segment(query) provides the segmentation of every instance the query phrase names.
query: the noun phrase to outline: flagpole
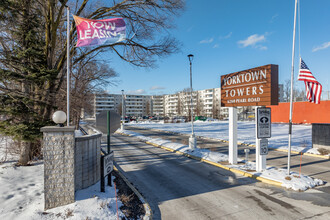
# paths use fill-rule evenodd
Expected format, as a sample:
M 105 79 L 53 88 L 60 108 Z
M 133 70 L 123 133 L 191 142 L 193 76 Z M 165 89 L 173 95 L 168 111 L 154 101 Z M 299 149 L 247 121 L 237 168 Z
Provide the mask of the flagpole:
M 290 169 L 291 151 L 291 147 L 292 123 L 292 119 L 293 101 L 293 89 L 294 71 L 294 65 L 295 47 L 296 28 L 296 24 L 297 6 L 297 1 L 299 0 L 295 0 L 295 8 L 294 19 L 293 38 L 292 55 L 292 59 L 291 78 L 291 82 L 290 101 L 290 107 L 289 126 L 289 133 L 288 152 L 288 159 L 287 174 L 290 175 Z
M 70 11 L 68 6 L 66 6 L 67 10 L 67 126 L 69 126 L 70 118 L 70 41 L 69 43 L 70 33 L 69 27 L 70 22 L 69 13 Z

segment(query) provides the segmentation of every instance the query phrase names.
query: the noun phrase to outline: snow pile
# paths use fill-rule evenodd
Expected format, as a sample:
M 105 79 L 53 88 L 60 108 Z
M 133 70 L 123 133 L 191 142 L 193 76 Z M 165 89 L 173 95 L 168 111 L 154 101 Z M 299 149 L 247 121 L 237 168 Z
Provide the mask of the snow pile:
M 292 151 L 315 154 L 320 154 L 316 148 L 312 148 L 312 125 L 293 125 L 292 138 L 292 144 L 291 149 Z M 196 136 L 200 136 L 215 139 L 228 141 L 229 135 L 228 121 L 211 121 L 205 122 L 199 121 L 198 123 L 194 123 L 194 132 Z M 270 148 L 286 150 L 288 149 L 288 129 L 289 129 L 287 124 L 272 124 L 272 138 L 268 139 L 269 143 L 268 147 Z M 167 123 L 163 124 L 151 123 L 143 122 L 145 123 L 137 123 L 132 126 L 141 127 L 151 129 L 155 129 L 185 134 L 191 134 L 191 123 Z M 238 135 L 237 133 L 238 142 L 243 143 L 248 145 L 250 144 L 255 145 L 255 122 L 238 122 Z
M 44 211 L 44 203 L 43 164 L 41 161 L 37 161 L 30 166 L 24 166 L 16 167 L 13 162 L 7 162 L 1 165 L 0 166 L 0 205 L 0 220 L 11 219 L 67 219 L 117 219 L 115 192 L 114 187 L 106 187 L 106 193 L 100 193 L 100 182 L 86 189 L 77 191 L 76 194 L 76 202 L 71 204 Z M 119 210 L 119 218 L 124 217 L 123 213 Z M 122 204 L 118 199 L 119 208 Z
M 277 181 L 282 182 L 282 186 L 288 188 L 288 189 L 292 189 L 296 191 L 304 191 L 310 188 L 313 188 L 320 185 L 324 185 L 325 184 L 322 180 L 318 179 L 314 179 L 308 176 L 303 175 L 295 172 L 290 172 L 290 175 L 287 175 L 287 170 L 283 169 L 279 169 L 274 167 L 270 167 L 266 169 L 268 170 L 262 172 L 260 176 L 265 178 L 270 179 Z
M 260 172 L 256 172 L 256 164 L 253 162 L 248 162 L 247 164 L 235 165 L 227 165 L 227 167 L 233 168 L 247 172 L 257 176 L 276 181 L 282 183 L 282 186 L 297 191 L 304 191 L 308 189 L 319 185 L 323 185 L 324 183 L 322 180 L 316 179 L 303 175 L 299 175 L 298 173 L 292 172 L 288 176 L 286 170 L 272 167 L 267 167 L 266 171 Z M 121 133 L 139 138 L 141 140 L 154 144 L 173 149 L 174 150 L 204 159 L 212 162 L 219 163 L 224 161 L 228 161 L 228 155 L 217 152 L 215 152 L 205 149 L 199 149 L 191 150 L 188 145 L 176 143 L 158 138 L 150 138 L 134 132 L 126 130 L 118 130 L 119 133 Z M 238 158 L 238 162 L 246 162 L 243 160 Z
M 75 130 L 75 137 L 79 137 L 84 136 L 84 135 L 81 130 Z

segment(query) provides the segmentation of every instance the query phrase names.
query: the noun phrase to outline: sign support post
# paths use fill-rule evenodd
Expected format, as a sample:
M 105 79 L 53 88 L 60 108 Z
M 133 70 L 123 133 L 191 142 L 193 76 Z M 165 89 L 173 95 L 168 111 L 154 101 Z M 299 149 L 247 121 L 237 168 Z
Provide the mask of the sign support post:
M 235 107 L 229 107 L 229 163 L 232 164 L 236 164 L 237 162 L 237 108 Z
M 221 76 L 221 107 L 229 107 L 229 148 L 228 159 L 229 163 L 233 164 L 237 163 L 237 111 L 236 107 L 241 106 L 261 106 L 278 105 L 278 65 L 269 64 L 266 65 Z M 256 120 L 255 118 L 256 126 L 256 170 L 259 171 L 266 169 L 266 156 L 268 152 L 268 142 L 266 138 L 270 138 L 271 132 L 270 108 L 256 108 Z M 259 112 L 262 118 L 257 118 Z
M 271 137 L 271 109 L 265 107 L 255 108 L 256 135 L 256 172 L 260 172 L 266 169 L 266 156 L 268 153 L 268 139 L 266 139 Z
M 262 164 L 264 157 L 264 155 L 260 155 L 260 139 L 256 138 L 256 170 L 257 172 L 261 172 L 263 169 L 263 162 Z

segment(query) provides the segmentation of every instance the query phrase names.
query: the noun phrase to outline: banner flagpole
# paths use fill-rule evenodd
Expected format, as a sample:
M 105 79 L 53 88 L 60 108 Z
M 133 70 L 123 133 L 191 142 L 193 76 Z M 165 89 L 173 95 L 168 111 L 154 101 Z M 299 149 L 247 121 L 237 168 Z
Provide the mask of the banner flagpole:
M 70 41 L 69 43 L 70 36 L 70 32 L 69 28 L 70 20 L 69 15 L 70 11 L 68 6 L 66 6 L 67 10 L 67 126 L 69 126 L 70 118 Z
M 289 132 L 288 151 L 288 159 L 287 174 L 290 175 L 290 171 L 291 149 L 291 144 L 292 126 L 292 118 L 293 100 L 293 89 L 294 71 L 294 65 L 295 47 L 296 28 L 296 24 L 297 6 L 297 1 L 299 0 L 295 0 L 295 8 L 294 19 L 293 38 L 292 56 L 292 60 L 291 77 L 291 82 L 290 101 L 290 106 L 289 125 Z

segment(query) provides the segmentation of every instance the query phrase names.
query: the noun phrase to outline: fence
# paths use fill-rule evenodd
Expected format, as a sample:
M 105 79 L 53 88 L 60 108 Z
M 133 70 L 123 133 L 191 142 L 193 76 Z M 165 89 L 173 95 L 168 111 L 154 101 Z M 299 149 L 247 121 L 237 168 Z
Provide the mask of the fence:
M 320 105 L 307 102 L 297 102 L 293 103 L 293 123 L 309 123 L 307 124 L 316 123 L 330 123 L 330 119 L 329 115 L 330 111 L 330 101 L 321 101 Z M 290 103 L 279 103 L 279 105 L 270 106 L 272 114 L 271 118 L 272 122 L 284 123 L 288 123 L 289 119 L 289 113 Z
M 75 138 L 75 190 L 83 189 L 95 184 L 100 180 L 100 170 L 101 152 L 100 148 L 101 138 L 102 134 L 95 134 L 91 135 L 87 135 Z

